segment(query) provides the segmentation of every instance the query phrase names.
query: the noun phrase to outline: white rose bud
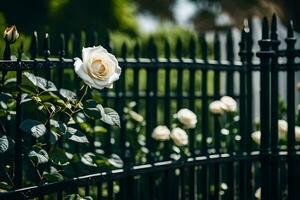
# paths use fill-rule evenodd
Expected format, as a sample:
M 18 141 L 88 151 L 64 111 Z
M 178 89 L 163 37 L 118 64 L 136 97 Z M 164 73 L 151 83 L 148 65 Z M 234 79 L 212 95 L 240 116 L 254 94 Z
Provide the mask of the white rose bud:
M 296 86 L 297 90 L 300 91 L 300 82 L 298 82 Z
M 295 129 L 295 138 L 297 142 L 300 142 L 300 127 L 298 126 L 296 126 Z
M 283 120 L 278 120 L 278 129 L 279 139 L 285 139 L 287 135 L 288 128 L 288 124 L 287 121 Z
M 224 105 L 224 111 L 229 112 L 236 112 L 237 110 L 237 103 L 232 97 L 228 96 L 223 96 L 220 100 Z
M 82 53 L 82 60 L 79 58 L 75 58 L 75 64 L 74 62 L 75 71 L 78 75 L 86 84 L 90 86 L 98 89 L 109 88 L 113 88 L 113 82 L 119 79 L 121 73 L 121 69 L 118 64 L 118 62 L 115 56 L 107 52 L 108 51 L 101 46 L 93 47 L 83 48 Z
M 170 136 L 173 141 L 176 144 L 174 145 L 180 146 L 184 146 L 188 144 L 188 136 L 186 132 L 182 129 L 178 127 L 173 129 Z
M 212 114 L 220 114 L 220 115 L 224 113 L 224 110 L 222 110 L 226 107 L 225 106 L 221 101 L 217 100 L 212 102 L 209 104 L 209 109 Z
M 184 128 L 192 129 L 190 128 L 195 128 L 196 126 L 197 120 L 197 116 L 190 110 L 186 108 L 182 108 L 184 109 L 180 109 L 176 114 L 177 119 L 178 117 L 179 122 L 183 124 L 186 127 Z
M 134 111 L 130 110 L 132 111 L 129 111 L 129 114 L 131 118 L 137 122 L 142 123 L 144 120 L 143 116 Z
M 19 34 L 17 30 L 15 25 L 14 25 L 12 26 L 11 26 L 5 29 L 3 37 L 5 41 L 12 44 L 13 43 L 19 38 Z
M 255 193 L 255 197 L 257 200 L 261 200 L 261 188 L 258 188 Z
M 159 141 L 165 141 L 170 139 L 170 131 L 167 126 L 165 126 L 159 125 L 161 126 L 157 126 L 153 131 L 152 134 L 152 138 Z
M 261 132 L 260 131 L 256 131 L 252 133 L 251 136 L 252 140 L 257 144 L 260 145 L 261 136 Z

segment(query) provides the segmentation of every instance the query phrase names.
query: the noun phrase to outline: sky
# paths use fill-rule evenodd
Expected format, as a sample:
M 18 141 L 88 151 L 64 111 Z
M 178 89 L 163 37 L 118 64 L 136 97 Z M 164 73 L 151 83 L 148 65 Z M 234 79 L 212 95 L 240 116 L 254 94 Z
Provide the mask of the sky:
M 185 27 L 191 27 L 192 25 L 189 19 L 193 16 L 197 9 L 197 5 L 194 3 L 187 0 L 177 0 L 176 4 L 172 8 L 175 18 L 177 24 L 182 26 Z M 144 32 L 151 32 L 155 31 L 160 24 L 159 20 L 150 14 L 146 13 L 143 13 L 138 15 L 138 21 L 140 29 Z

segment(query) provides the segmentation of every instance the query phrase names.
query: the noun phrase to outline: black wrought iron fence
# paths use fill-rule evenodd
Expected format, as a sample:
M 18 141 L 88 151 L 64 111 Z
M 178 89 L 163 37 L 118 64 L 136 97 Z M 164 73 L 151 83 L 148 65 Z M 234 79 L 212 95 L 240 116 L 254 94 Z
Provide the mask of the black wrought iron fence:
M 150 38 L 147 51 L 149 55 L 146 59 L 140 57 L 140 47 L 137 43 L 133 50 L 134 58 L 128 58 L 126 43 L 122 47 L 119 62 L 123 74 L 113 90 L 94 91 L 88 95 L 95 96 L 100 95 L 104 104 L 113 106 L 121 116 L 121 129 L 109 128 L 106 134 L 89 138 L 92 151 L 96 150 L 95 142 L 100 141 L 107 157 L 113 153 L 119 154 L 124 162 L 123 168 L 99 172 L 57 182 L 40 185 L 29 186 L 25 179 L 30 172 L 22 166 L 27 156 L 23 147 L 23 143 L 27 136 L 19 129 L 23 119 L 35 113 L 26 113 L 22 101 L 22 93 L 20 89 L 22 82 L 22 72 L 30 71 L 56 83 L 59 88 L 67 88 L 79 92 L 79 80 L 73 71 L 73 59 L 65 57 L 65 38 L 61 34 L 59 57 L 52 57 L 49 45 L 49 35 L 45 35 L 42 59 L 38 54 L 37 32 L 33 35 L 29 60 L 21 59 L 23 53 L 21 48 L 17 60 L 10 60 L 10 53 L 6 48 L 4 60 L 0 60 L 0 69 L 2 73 L 2 89 L 6 83 L 9 72 L 16 72 L 15 86 L 18 90 L 16 101 L 16 114 L 12 121 L 1 121 L 7 131 L 2 133 L 11 136 L 15 141 L 12 160 L 13 188 L 9 191 L 0 193 L 0 199 L 62 199 L 69 193 L 78 193 L 84 196 L 91 196 L 97 199 L 241 199 L 254 199 L 256 189 L 261 188 L 262 199 L 298 199 L 300 194 L 296 191 L 300 181 L 299 158 L 299 148 L 295 136 L 295 125 L 300 125 L 296 119 L 295 94 L 296 90 L 295 73 L 300 70 L 299 63 L 295 63 L 295 58 L 300 56 L 300 52 L 294 48 L 296 40 L 294 36 L 292 24 L 288 25 L 286 41 L 279 41 L 277 35 L 276 17 L 273 16 L 270 32 L 267 18 L 263 18 L 262 31 L 262 39 L 258 41 L 261 51 L 253 52 L 252 48 L 253 44 L 251 27 L 244 27 L 241 33 L 239 56 L 241 61 L 235 61 L 233 50 L 233 39 L 231 33 L 227 34 L 226 61 L 221 60 L 221 47 L 219 35 L 215 34 L 213 45 L 213 52 L 208 52 L 208 45 L 204 34 L 200 34 L 199 41 L 192 37 L 188 46 L 189 58 L 182 57 L 183 45 L 179 38 L 176 45 L 176 58 L 171 58 L 171 50 L 167 39 L 164 45 L 164 59 L 158 56 L 155 41 Z M 174 161 L 171 155 L 173 151 L 171 144 L 167 142 L 163 145 L 163 156 L 156 156 L 157 143 L 151 138 L 152 131 L 157 125 L 162 124 L 170 126 L 172 114 L 185 106 L 195 112 L 200 120 L 196 128 L 189 131 L 188 157 Z M 225 95 L 231 96 L 238 100 L 239 110 L 239 119 L 236 119 L 238 138 L 232 137 L 225 142 L 221 133 L 223 128 L 218 122 L 218 116 L 209 113 L 209 103 Z M 134 152 L 130 147 L 127 120 L 124 109 L 132 100 L 136 103 L 134 110 L 145 117 L 146 124 L 144 132 L 146 149 L 144 161 L 135 161 Z M 286 115 L 288 124 L 287 143 L 286 149 L 279 143 L 278 133 L 279 108 L 278 73 L 287 73 L 287 108 Z M 260 122 L 261 138 L 259 146 L 255 146 L 251 136 L 255 128 L 253 115 L 253 72 L 260 72 Z M 74 50 L 72 56 L 79 56 L 81 52 L 80 41 L 72 37 Z M 280 42 L 288 44 L 286 50 L 278 50 Z M 222 76 L 225 77 L 226 88 L 225 93 L 220 92 L 223 85 Z M 196 58 L 196 47 L 200 47 L 202 58 Z M 109 40 L 102 43 L 110 52 Z M 260 63 L 253 63 L 254 55 L 260 59 Z M 286 62 L 277 62 L 280 57 L 286 58 Z M 235 85 L 239 85 L 239 92 L 234 91 Z M 50 141 L 46 140 L 47 145 L 51 146 Z M 6 161 L 2 161 L 5 166 Z

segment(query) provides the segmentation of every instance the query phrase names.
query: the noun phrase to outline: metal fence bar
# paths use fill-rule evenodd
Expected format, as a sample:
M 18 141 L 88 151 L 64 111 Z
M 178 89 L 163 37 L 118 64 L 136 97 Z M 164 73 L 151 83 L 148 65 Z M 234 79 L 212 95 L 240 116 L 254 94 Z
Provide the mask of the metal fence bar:
M 202 155 L 207 156 L 208 154 L 207 138 L 208 136 L 208 112 L 207 83 L 208 82 L 207 75 L 207 70 L 202 70 L 202 81 L 201 86 L 202 86 L 201 90 L 202 96 L 201 111 L 202 109 L 201 118 L 201 124 L 202 140 L 202 144 L 201 151 Z M 202 175 L 201 180 L 202 194 L 202 198 L 205 200 L 209 199 L 209 175 L 208 166 L 204 164 L 201 168 Z M 206 63 L 208 59 L 208 48 L 206 39 L 205 34 L 201 34 L 200 36 L 201 48 L 202 58 Z
M 271 40 L 271 48 L 274 52 L 271 62 L 271 131 L 272 129 L 271 136 L 271 149 L 272 153 L 271 168 L 271 191 L 270 198 L 275 200 L 280 199 L 281 195 L 281 191 L 279 186 L 280 180 L 280 176 L 278 154 L 279 151 L 278 146 L 278 117 L 279 109 L 278 111 L 279 106 L 278 79 L 278 72 L 277 68 L 278 62 L 278 48 L 280 44 L 277 33 L 277 20 L 276 15 L 273 15 L 271 25 L 271 32 L 270 36 Z
M 262 199 L 270 199 L 270 167 L 269 156 L 270 146 L 269 148 L 270 142 L 270 82 L 269 84 L 270 76 L 269 74 L 270 70 L 270 59 L 272 55 L 272 51 L 270 49 L 271 42 L 269 38 L 269 24 L 267 18 L 265 17 L 262 23 L 262 40 L 259 41 L 260 51 L 256 54 L 260 59 L 261 63 L 260 76 L 261 85 L 260 100 L 260 113 L 261 135 L 261 144 L 260 148 L 261 154 L 261 172 L 264 176 L 261 181 L 261 191 Z
M 214 199 L 218 200 L 221 199 L 220 187 L 222 174 L 221 173 L 221 168 L 220 164 L 216 163 L 214 167 L 214 177 L 215 175 L 214 185 L 215 189 L 214 194 Z M 214 116 L 214 142 L 215 152 L 216 154 L 220 154 L 220 149 L 221 143 L 220 136 L 221 130 L 219 116 L 215 115 Z M 220 96 L 220 72 L 218 71 L 214 71 L 214 100 L 219 100 Z M 219 62 L 220 62 L 221 58 L 220 40 L 219 35 L 220 34 L 215 34 L 214 39 L 214 59 Z
M 295 71 L 294 67 L 295 57 L 295 46 L 296 40 L 294 35 L 293 25 L 291 21 L 288 25 L 287 36 L 286 41 L 287 47 L 286 51 L 287 63 L 287 103 L 288 101 L 287 107 L 287 111 L 288 133 L 288 200 L 296 200 L 297 198 L 296 194 L 297 189 L 295 185 L 297 176 L 295 176 L 296 172 L 295 151 Z

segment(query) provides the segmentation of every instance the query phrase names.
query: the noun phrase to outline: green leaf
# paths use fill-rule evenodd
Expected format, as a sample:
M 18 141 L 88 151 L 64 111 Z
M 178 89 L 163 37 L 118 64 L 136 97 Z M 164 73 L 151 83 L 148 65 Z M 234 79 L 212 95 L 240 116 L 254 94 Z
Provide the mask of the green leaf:
M 116 126 L 120 127 L 120 118 L 117 112 L 110 108 L 103 108 L 102 105 L 98 104 L 97 107 L 100 110 L 101 114 L 101 120 L 106 123 L 112 125 L 118 125 Z
M 95 126 L 94 128 L 94 132 L 97 133 L 102 134 L 103 133 L 107 133 L 107 129 L 101 126 Z
M 66 196 L 65 199 L 66 200 L 93 200 L 93 198 L 89 196 L 83 197 L 82 197 L 78 194 L 70 194 Z
M 20 103 L 22 104 L 28 102 L 32 100 L 31 98 L 27 98 L 30 96 L 27 94 L 22 94 L 21 97 L 21 102 Z
M 55 93 L 51 92 L 44 92 L 40 95 L 39 96 L 40 100 L 43 101 L 58 101 L 56 100 L 60 99 Z
M 51 119 L 50 120 L 50 125 L 54 127 L 55 129 L 59 131 L 59 133 L 64 134 L 67 132 L 67 128 L 66 124 L 60 121 L 55 120 Z
M 122 160 L 118 155 L 114 154 L 112 154 L 110 158 L 108 160 L 109 163 L 113 166 L 117 168 L 122 168 L 124 164 Z
M 101 118 L 101 112 L 100 114 L 99 109 L 95 108 L 84 108 L 84 112 L 86 115 L 88 117 L 92 119 L 96 120 Z
M 28 94 L 34 95 L 38 93 L 38 91 L 33 86 L 27 85 L 23 85 L 19 86 L 21 90 L 22 91 Z
M 98 107 L 97 109 L 97 104 L 94 100 L 90 99 L 85 102 L 83 108 L 84 106 L 84 112 L 87 116 L 88 117 L 92 119 L 95 119 L 96 120 L 101 118 L 101 112 L 100 114 Z
M 73 142 L 84 143 L 89 143 L 88 139 L 87 138 L 83 133 L 76 129 L 71 127 L 69 127 L 68 126 L 67 131 L 66 137 L 70 140 L 75 141 Z
M 97 167 L 97 165 L 94 160 L 95 158 L 95 154 L 90 152 L 87 153 L 86 153 L 82 156 L 81 157 L 81 162 L 86 165 L 89 166 L 93 167 Z
M 33 86 L 37 86 L 37 82 L 36 77 L 34 74 L 27 72 L 23 72 L 24 78 L 26 78 Z
M 13 187 L 10 185 L 6 182 L 0 182 L 0 188 L 5 190 L 9 190 Z
M 46 128 L 44 124 L 38 121 L 30 119 L 26 119 L 21 123 L 20 127 L 24 132 L 32 134 L 35 138 L 38 138 L 42 136 L 46 133 Z
M 43 175 L 43 179 L 47 181 L 48 182 L 54 182 L 63 181 L 64 179 L 62 175 L 58 172 L 58 170 L 53 167 L 51 167 L 50 172 L 44 172 Z
M 53 162 L 58 165 L 63 166 L 65 166 L 69 164 L 69 159 L 66 154 L 65 150 L 64 150 L 60 148 L 56 148 L 51 152 L 50 157 L 52 161 Z
M 0 137 L 0 153 L 4 153 L 8 150 L 9 146 L 9 142 L 7 136 L 3 135 L 5 136 Z
M 51 144 L 55 144 L 58 140 L 60 136 L 58 133 L 53 130 L 50 130 L 49 135 L 50 133 L 49 140 Z
M 39 149 L 41 150 L 34 150 L 30 151 L 28 155 L 30 159 L 34 161 L 34 162 L 38 164 L 47 163 L 49 161 L 49 157 L 47 152 L 43 149 Z
M 60 89 L 59 92 L 63 97 L 69 101 L 74 102 L 77 100 L 77 96 L 76 93 L 73 92 L 69 90 L 65 89 Z
M 36 76 L 36 86 L 45 91 L 57 91 L 57 89 L 54 83 L 41 77 Z

